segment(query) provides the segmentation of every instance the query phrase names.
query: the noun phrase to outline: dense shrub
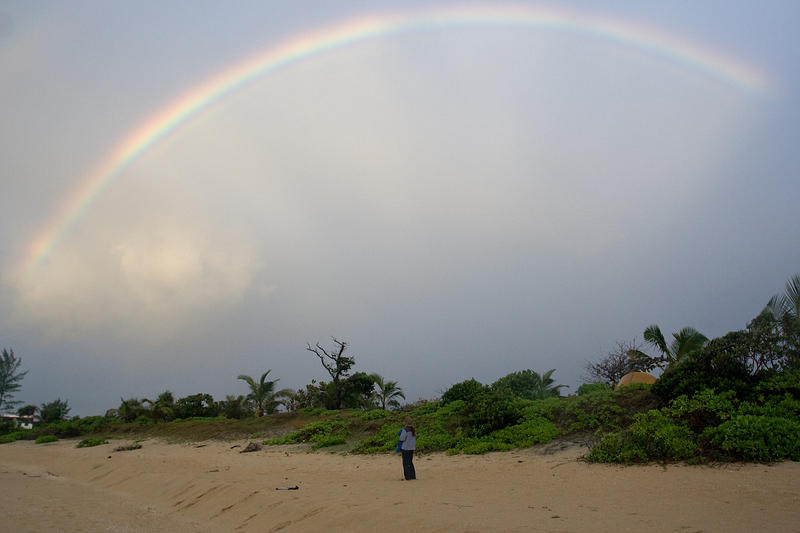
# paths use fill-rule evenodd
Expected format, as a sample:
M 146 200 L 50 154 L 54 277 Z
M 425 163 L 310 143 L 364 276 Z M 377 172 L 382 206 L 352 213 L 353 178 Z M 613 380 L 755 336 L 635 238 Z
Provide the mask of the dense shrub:
M 37 438 L 36 437 L 35 443 L 37 444 L 54 442 L 59 440 L 57 436 L 53 435 L 43 435 Z
M 14 432 L 16 428 L 16 423 L 12 420 L 0 420 L 0 436 L 8 434 Z
M 218 405 L 210 394 L 202 393 L 197 394 L 178 399 L 175 403 L 174 409 L 176 417 L 184 419 L 196 417 L 214 417 L 218 416 Z
M 579 386 L 577 390 L 577 395 L 582 396 L 588 394 L 599 392 L 609 392 L 613 390 L 612 386 L 602 382 L 596 382 L 592 383 L 585 383 Z
M 337 444 L 344 443 L 348 427 L 348 422 L 337 420 L 330 420 L 311 423 L 281 438 L 266 440 L 262 444 L 269 445 L 276 445 L 311 442 L 315 448 Z
M 33 434 L 38 435 L 52 434 L 62 438 L 70 438 L 92 433 L 104 432 L 115 424 L 119 423 L 119 421 L 99 416 L 79 418 L 76 417 L 70 420 L 63 420 L 34 428 Z
M 765 462 L 788 459 L 800 462 L 800 422 L 786 418 L 752 415 L 737 415 L 717 427 L 707 429 L 703 436 L 707 439 L 727 458 L 748 460 Z
M 490 439 L 508 444 L 516 448 L 526 448 L 538 444 L 543 444 L 551 441 L 560 434 L 559 428 L 549 421 L 543 418 L 537 418 L 524 421 L 518 424 L 511 426 L 492 432 L 489 436 Z
M 515 407 L 514 403 L 508 396 L 491 389 L 485 389 L 472 397 L 468 404 L 468 422 L 471 432 L 475 436 L 487 435 L 493 431 L 514 424 L 521 419 L 522 414 Z
M 0 444 L 10 443 L 15 441 L 24 439 L 28 434 L 27 432 L 20 431 L 16 432 L 8 433 L 7 434 L 0 436 Z
M 482 384 L 473 378 L 459 383 L 452 386 L 442 395 L 441 402 L 443 405 L 457 400 L 462 400 L 469 403 L 475 396 L 484 391 L 487 387 Z
M 494 382 L 490 387 L 501 394 L 520 397 L 530 400 L 544 399 L 550 397 L 556 397 L 560 395 L 560 390 L 565 385 L 555 385 L 554 381 L 551 377 L 555 370 L 555 368 L 541 375 L 530 369 L 510 373 Z
M 692 396 L 682 395 L 671 402 L 669 406 L 663 409 L 664 413 L 674 419 L 683 421 L 694 431 L 699 433 L 709 426 L 715 426 L 730 418 L 735 411 L 738 404 L 735 393 L 731 391 L 725 391 L 719 394 L 710 389 L 705 389 Z
M 658 410 L 651 410 L 645 413 L 640 413 L 634 416 L 634 422 L 628 429 L 603 435 L 601 441 L 591 451 L 586 459 L 596 462 L 620 462 L 625 463 L 661 460 L 686 460 L 697 452 L 696 436 L 688 427 L 678 424 Z
M 579 396 L 572 396 L 551 405 L 549 414 L 542 411 L 542 416 L 551 420 L 568 433 L 589 433 L 618 431 L 629 426 L 633 421 L 633 417 L 636 413 L 644 412 L 657 406 L 657 398 L 651 394 L 649 385 L 643 384 L 634 384 L 615 391 L 610 389 L 601 389 Z

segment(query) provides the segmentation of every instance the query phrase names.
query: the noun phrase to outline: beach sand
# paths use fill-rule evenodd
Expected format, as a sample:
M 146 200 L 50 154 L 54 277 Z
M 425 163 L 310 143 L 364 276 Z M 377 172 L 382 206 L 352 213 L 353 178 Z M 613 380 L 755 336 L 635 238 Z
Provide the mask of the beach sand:
M 587 449 L 567 444 L 479 456 L 422 455 L 415 458 L 418 480 L 404 482 L 398 455 L 355 456 L 322 451 L 309 453 L 301 447 L 268 447 L 252 453 L 239 453 L 248 442 L 210 442 L 178 445 L 146 440 L 138 451 L 113 452 L 127 440 L 79 450 L 74 440 L 38 445 L 27 440 L 0 446 L 0 530 L 11 532 L 286 532 L 658 532 L 800 532 L 800 463 L 789 462 L 772 465 L 730 464 L 713 466 L 655 465 L 629 467 L 589 464 L 579 460 Z M 296 485 L 299 490 L 275 490 Z

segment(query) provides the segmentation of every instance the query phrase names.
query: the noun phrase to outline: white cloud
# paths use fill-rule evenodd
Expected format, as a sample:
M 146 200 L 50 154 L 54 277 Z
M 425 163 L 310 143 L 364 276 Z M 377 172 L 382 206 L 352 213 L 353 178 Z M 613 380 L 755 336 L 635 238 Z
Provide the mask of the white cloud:
M 150 336 L 162 338 L 177 334 L 198 320 L 216 314 L 224 314 L 240 303 L 248 291 L 264 289 L 259 279 L 261 264 L 254 250 L 240 238 L 220 231 L 213 235 L 198 231 L 199 225 L 150 220 L 146 228 L 140 224 L 120 230 L 113 240 L 105 240 L 107 232 L 92 233 L 89 238 L 74 238 L 56 249 L 43 263 L 13 280 L 17 302 L 15 319 L 55 336 L 77 337 L 102 331 L 109 336 Z

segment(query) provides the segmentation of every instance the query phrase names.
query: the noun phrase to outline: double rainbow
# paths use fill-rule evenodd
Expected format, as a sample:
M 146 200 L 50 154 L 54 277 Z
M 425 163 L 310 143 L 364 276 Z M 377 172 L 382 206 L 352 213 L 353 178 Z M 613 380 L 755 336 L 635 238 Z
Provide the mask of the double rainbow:
M 614 42 L 652 54 L 699 72 L 742 90 L 757 93 L 767 92 L 769 86 L 766 77 L 751 66 L 671 34 L 630 22 L 557 9 L 492 5 L 488 6 L 460 6 L 360 17 L 317 30 L 292 37 L 221 72 L 189 90 L 171 103 L 149 117 L 123 138 L 72 190 L 53 217 L 30 241 L 21 265 L 21 272 L 28 272 L 44 260 L 71 226 L 102 192 L 121 175 L 124 169 L 167 134 L 212 104 L 251 81 L 296 61 L 361 41 L 404 32 L 440 28 L 493 26 L 504 27 L 538 28 L 578 33 Z

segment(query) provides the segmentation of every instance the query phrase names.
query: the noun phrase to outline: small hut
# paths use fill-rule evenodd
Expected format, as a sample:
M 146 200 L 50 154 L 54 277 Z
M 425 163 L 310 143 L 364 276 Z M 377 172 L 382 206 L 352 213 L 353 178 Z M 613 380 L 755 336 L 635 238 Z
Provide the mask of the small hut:
M 615 388 L 618 389 L 621 387 L 636 383 L 642 383 L 651 384 L 655 382 L 657 378 L 648 373 L 644 372 L 634 371 L 636 372 L 630 372 L 625 375 L 620 379 Z

